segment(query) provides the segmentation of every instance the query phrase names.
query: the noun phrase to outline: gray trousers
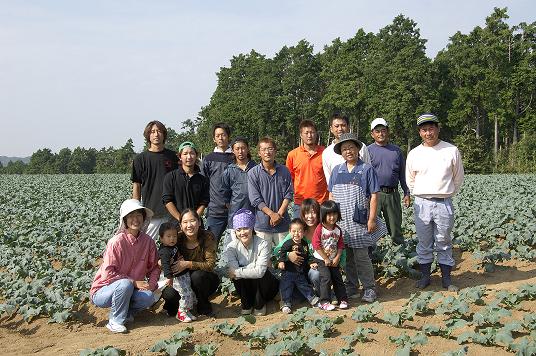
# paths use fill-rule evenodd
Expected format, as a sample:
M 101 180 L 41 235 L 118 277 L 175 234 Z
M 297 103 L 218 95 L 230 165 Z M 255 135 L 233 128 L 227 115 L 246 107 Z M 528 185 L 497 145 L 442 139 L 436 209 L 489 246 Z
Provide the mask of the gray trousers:
M 375 285 L 374 272 L 372 262 L 369 256 L 368 249 L 367 247 L 361 248 L 354 248 L 346 247 L 346 264 L 345 268 L 346 280 L 345 284 L 348 297 L 357 293 L 361 282 L 364 289 L 375 289 Z
M 454 266 L 455 262 L 452 256 L 452 232 L 454 221 L 454 210 L 451 198 L 445 198 L 444 200 L 415 197 L 414 204 L 414 215 L 416 230 L 418 241 L 416 250 L 418 263 L 423 264 L 432 263 L 434 259 L 434 252 L 436 252 L 439 263 L 450 266 Z

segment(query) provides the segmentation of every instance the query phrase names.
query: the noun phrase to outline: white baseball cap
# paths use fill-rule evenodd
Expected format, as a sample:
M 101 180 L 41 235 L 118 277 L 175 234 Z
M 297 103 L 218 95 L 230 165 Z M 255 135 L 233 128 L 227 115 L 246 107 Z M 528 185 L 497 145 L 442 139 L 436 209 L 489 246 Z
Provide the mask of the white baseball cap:
M 384 118 L 375 118 L 371 123 L 371 130 L 373 130 L 376 126 L 381 125 L 387 127 L 389 126 Z

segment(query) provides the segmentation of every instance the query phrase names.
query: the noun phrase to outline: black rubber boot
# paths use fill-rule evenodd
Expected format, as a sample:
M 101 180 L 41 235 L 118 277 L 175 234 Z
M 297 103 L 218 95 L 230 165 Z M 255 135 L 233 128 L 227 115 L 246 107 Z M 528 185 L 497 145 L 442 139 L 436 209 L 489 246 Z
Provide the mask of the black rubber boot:
M 431 263 L 426 263 L 428 264 L 420 264 L 421 278 L 416 284 L 416 288 L 423 289 L 430 285 Z
M 441 270 L 442 280 L 442 286 L 450 291 L 458 291 L 458 287 L 452 284 L 451 275 L 452 266 L 447 265 L 443 264 L 439 264 L 440 270 Z

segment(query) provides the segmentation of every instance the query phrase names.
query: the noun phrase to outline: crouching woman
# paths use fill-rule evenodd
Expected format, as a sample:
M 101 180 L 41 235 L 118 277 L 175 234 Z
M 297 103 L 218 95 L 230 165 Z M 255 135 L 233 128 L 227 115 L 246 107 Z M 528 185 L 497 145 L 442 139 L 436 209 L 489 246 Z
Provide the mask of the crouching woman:
M 233 218 L 233 227 L 235 231 L 236 238 L 230 242 L 225 254 L 228 270 L 228 277 L 231 278 L 238 293 L 241 299 L 242 315 L 246 315 L 254 312 L 256 316 L 266 315 L 266 303 L 274 298 L 279 289 L 279 282 L 268 269 L 271 256 L 271 249 L 268 243 L 263 239 L 254 234 L 255 216 L 250 210 L 244 209 L 240 209 L 235 214 Z
M 154 240 L 149 236 L 145 232 L 153 213 L 150 209 L 143 207 L 139 201 L 134 199 L 128 199 L 121 204 L 120 211 L 119 227 L 115 235 L 108 242 L 103 257 L 103 261 L 94 278 L 90 291 L 90 299 L 97 307 L 110 308 L 109 320 L 106 326 L 113 333 L 123 333 L 127 331 L 125 324 L 132 321 L 136 312 L 149 307 L 154 303 L 153 291 L 157 288 L 157 283 L 160 273 L 157 250 Z

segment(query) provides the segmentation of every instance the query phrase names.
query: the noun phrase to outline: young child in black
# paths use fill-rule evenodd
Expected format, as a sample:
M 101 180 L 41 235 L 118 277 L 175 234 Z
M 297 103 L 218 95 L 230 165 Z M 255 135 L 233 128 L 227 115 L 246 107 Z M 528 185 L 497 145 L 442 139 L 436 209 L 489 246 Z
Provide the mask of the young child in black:
M 197 319 L 190 311 L 197 301 L 195 294 L 191 287 L 191 281 L 189 271 L 185 270 L 175 275 L 171 270 L 171 265 L 182 258 L 177 245 L 178 235 L 177 227 L 174 223 L 168 222 L 162 224 L 159 229 L 160 241 L 161 245 L 158 251 L 164 276 L 166 278 L 165 283 L 178 291 L 180 298 L 179 307 L 176 318 L 182 322 L 190 322 Z
M 318 303 L 319 299 L 314 293 L 312 288 L 307 279 L 307 274 L 309 267 L 309 247 L 307 242 L 303 240 L 303 237 L 306 225 L 301 219 L 297 218 L 292 220 L 289 227 L 291 238 L 284 242 L 279 251 L 278 256 L 278 268 L 283 270 L 280 282 L 280 291 L 283 304 L 281 309 L 283 313 L 287 314 L 291 312 L 291 303 L 295 286 L 303 296 L 314 306 Z M 299 265 L 293 263 L 287 259 L 287 253 L 294 251 L 304 258 L 303 262 Z

